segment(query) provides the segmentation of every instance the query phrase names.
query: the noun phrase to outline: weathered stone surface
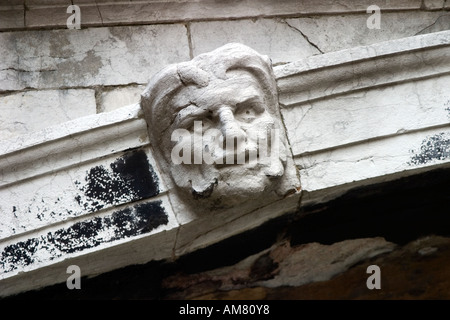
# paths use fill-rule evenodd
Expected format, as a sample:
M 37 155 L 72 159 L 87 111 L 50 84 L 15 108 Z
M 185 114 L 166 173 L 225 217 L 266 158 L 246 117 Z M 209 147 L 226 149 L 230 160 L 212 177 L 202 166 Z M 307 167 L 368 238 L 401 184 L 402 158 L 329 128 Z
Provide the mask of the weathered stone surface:
M 36 232 L 21 238 L 11 239 L 2 242 L 0 246 L 1 253 L 0 274 L 1 281 L 0 296 L 11 295 L 22 291 L 35 289 L 46 285 L 65 282 L 67 278 L 67 267 L 71 265 L 78 265 L 85 275 L 93 275 L 113 270 L 130 264 L 130 255 L 136 263 L 145 263 L 152 259 L 161 259 L 170 256 L 176 236 L 176 229 L 178 225 L 169 204 L 167 197 L 161 196 L 149 201 L 136 203 L 125 208 L 109 209 L 86 219 L 72 221 Z
M 418 34 L 422 34 L 438 32 L 444 30 L 450 30 L 450 13 L 447 12 L 446 14 L 441 14 L 435 21 L 435 22 L 418 33 Z
M 64 170 L 49 174 L 22 181 L 18 181 L 10 187 L 0 189 L 1 200 L 0 209 L 4 216 L 0 224 L 0 240 L 15 236 L 87 214 L 112 207 L 154 197 L 164 191 L 164 188 L 149 150 L 144 149 L 137 151 L 130 151 L 91 163 L 81 164 L 69 169 Z
M 279 89 L 280 102 L 283 107 L 297 106 L 320 99 L 330 99 L 336 96 L 384 85 L 415 80 L 428 77 L 436 77 L 446 74 L 450 69 L 448 57 L 446 53 L 449 40 L 449 32 L 445 31 L 429 35 L 418 36 L 383 42 L 364 47 L 358 47 L 311 57 L 274 68 L 276 78 Z M 414 53 L 421 51 L 420 56 Z M 334 84 L 328 85 L 329 80 Z
M 197 219 L 192 213 L 180 210 L 173 212 L 174 191 L 167 188 L 158 170 L 160 165 L 154 161 L 142 110 L 137 104 L 77 119 L 5 141 L 1 146 L 0 176 L 0 211 L 7 213 L 2 221 L 0 246 L 1 254 L 1 296 L 65 281 L 67 275 L 65 271 L 68 265 L 75 264 L 81 267 L 85 276 L 100 273 L 134 263 L 143 263 L 153 260 L 174 258 L 178 255 L 195 250 L 262 223 L 285 212 L 294 210 L 298 207 L 299 194 L 282 200 L 278 203 L 256 210 L 253 203 L 236 211 L 232 215 L 216 214 L 216 219 Z M 292 161 L 289 168 L 294 168 Z
M 282 110 L 291 141 L 294 154 L 298 155 L 328 149 L 374 138 L 398 134 L 430 127 L 445 125 L 449 123 L 448 112 L 450 101 L 450 95 L 444 83 L 450 83 L 450 76 L 442 76 L 434 78 L 399 84 L 377 89 L 370 89 L 360 92 L 343 95 L 333 99 L 322 99 L 296 107 Z
M 344 2 L 342 3 L 330 0 L 319 0 L 313 3 L 307 0 L 283 0 L 278 2 L 276 6 L 270 0 L 259 1 L 257 4 L 252 1 L 243 1 L 232 6 L 230 5 L 225 6 L 210 0 L 186 0 L 184 5 L 189 5 L 201 11 L 197 13 L 206 16 L 206 12 L 215 9 L 211 14 L 222 14 L 218 12 L 218 8 L 223 8 L 239 14 L 239 10 L 245 10 L 245 15 L 253 14 L 255 9 L 259 9 L 265 12 L 270 12 L 279 13 L 283 12 L 288 13 L 312 13 L 323 12 L 329 13 L 333 12 L 340 13 L 347 11 L 362 11 L 372 4 L 369 0 L 364 0 L 356 2 Z M 397 0 L 395 1 L 384 1 L 379 5 L 386 9 L 419 9 L 421 4 L 421 0 Z M 72 0 L 73 4 L 91 4 L 96 3 L 100 5 L 115 3 L 124 4 L 134 1 L 130 0 Z M 27 0 L 27 3 L 34 5 L 63 4 L 70 0 Z M 138 4 L 153 3 L 153 0 L 140 0 Z M 23 3 L 24 0 L 6 0 L 7 2 L 16 3 Z M 169 4 L 180 2 L 178 1 L 163 1 Z
M 142 116 L 142 112 L 139 105 L 132 105 L 104 114 L 96 114 L 80 118 L 54 126 L 48 127 L 40 131 L 18 136 L 8 140 L 3 140 L 0 146 L 1 161 L 0 166 L 0 185 L 4 187 L 26 179 L 56 171 L 129 149 L 141 147 L 149 143 L 146 123 Z M 36 167 L 36 163 L 42 164 Z
M 227 43 L 232 42 L 238 42 L 249 46 L 262 54 L 268 55 L 274 64 L 295 61 L 305 57 L 320 53 L 320 51 L 308 42 L 300 31 L 288 25 L 285 21 L 278 19 L 258 19 L 256 20 L 224 21 L 202 22 L 192 23 L 190 28 L 192 41 L 193 54 L 196 55 L 210 51 Z M 246 33 L 241 31 L 246 29 Z
M 209 246 L 220 241 L 257 227 L 270 220 L 276 218 L 285 213 L 295 212 L 300 205 L 300 191 L 297 193 L 254 210 L 254 203 L 250 202 L 247 206 L 241 205 L 238 210 L 228 210 L 228 212 L 213 212 L 215 218 L 211 219 L 211 212 L 206 210 L 199 213 L 200 210 L 187 212 L 180 211 L 180 207 L 175 204 L 173 209 L 177 213 L 177 219 L 183 226 L 178 235 L 174 252 L 177 257 Z M 259 202 L 263 202 L 260 197 Z M 172 204 L 174 203 L 172 197 Z
M 108 26 L 124 24 L 151 24 L 158 23 L 196 21 L 209 19 L 214 20 L 269 17 L 288 17 L 313 14 L 317 15 L 365 13 L 367 7 L 373 4 L 372 0 L 341 2 L 326 0 L 312 2 L 307 0 L 286 0 L 274 2 L 269 0 L 251 1 L 252 0 L 241 1 L 231 4 L 209 0 L 195 1 L 167 1 L 157 2 L 150 0 L 131 1 L 85 0 L 30 0 L 26 2 L 27 6 L 25 13 L 26 27 L 33 28 L 40 26 L 65 28 L 65 21 L 69 15 L 65 13 L 66 8 L 72 4 L 80 6 L 82 14 L 82 26 Z M 381 10 L 397 11 L 412 10 L 417 10 L 421 8 L 421 0 L 396 0 L 379 3 Z M 437 10 L 441 0 L 428 2 L 424 8 L 428 10 Z M 5 5 L 24 5 L 24 0 L 12 1 L 8 0 Z M 19 28 L 15 24 L 8 27 Z M 44 13 L 46 9 L 49 14 Z
M 104 23 L 148 23 L 166 21 L 174 22 L 172 21 L 200 20 L 209 19 L 213 20 L 218 19 L 222 20 L 228 18 L 234 19 L 239 18 L 258 17 L 288 16 L 290 15 L 344 13 L 365 12 L 367 7 L 374 3 L 368 0 L 355 2 L 343 3 L 328 0 L 311 2 L 306 0 L 300 1 L 286 0 L 274 2 L 266 0 L 256 2 L 252 1 L 240 1 L 231 5 L 227 3 L 222 3 L 209 0 L 203 0 L 201 1 L 185 1 L 181 2 L 171 1 L 165 1 L 162 3 L 141 1 L 138 3 L 124 3 L 104 5 L 99 6 Z M 382 10 L 398 10 L 419 9 L 421 4 L 419 0 L 409 1 L 400 1 L 383 3 Z
M 287 243 L 283 245 L 271 252 L 274 262 L 278 264 L 279 272 L 273 279 L 262 281 L 261 284 L 268 287 L 296 286 L 308 283 L 328 280 L 352 266 L 364 260 L 393 250 L 395 245 L 380 238 L 366 239 L 347 240 L 326 246 L 315 243 L 308 244 L 292 250 Z
M 425 8 L 430 10 L 438 10 L 443 9 L 446 3 L 446 0 L 425 0 L 423 3 Z
M 67 90 L 56 90 L 28 91 L 21 93 L 8 94 L 0 97 L 0 140 L 4 140 L 43 129 L 49 126 L 60 124 L 74 119 L 96 113 L 95 91 L 90 89 L 69 89 Z
M 449 31 L 435 33 L 380 43 L 312 57 L 275 68 L 284 120 L 296 163 L 299 167 L 303 191 L 307 193 L 323 191 L 318 197 L 334 195 L 339 189 L 376 179 L 389 179 L 396 175 L 407 175 L 411 170 L 431 168 L 436 165 L 449 164 L 448 143 L 449 126 L 448 107 L 450 99 L 447 88 L 450 81 L 448 77 L 449 59 L 448 55 Z M 303 197 L 303 203 L 313 199 L 312 195 Z
M 133 85 L 135 86 L 120 87 L 118 88 L 106 89 L 101 92 L 99 99 L 99 104 L 98 108 L 99 112 L 108 112 L 128 105 L 140 103 L 140 94 L 144 91 L 145 87 L 144 85 Z
M 0 37 L 2 60 L 0 64 L 0 90 L 20 90 L 24 88 L 44 88 L 105 85 L 119 85 L 135 83 L 146 83 L 153 74 L 168 64 L 190 59 L 186 33 L 186 28 L 182 25 L 154 25 L 148 26 L 97 28 L 76 30 L 30 31 L 1 33 Z
M 447 166 L 450 159 L 449 147 L 450 141 L 450 127 L 416 132 L 372 141 L 304 156 L 297 158 L 296 162 L 300 170 L 303 191 L 313 192 L 327 189 L 333 187 L 346 188 L 350 182 L 353 187 L 362 184 L 367 184 L 370 179 L 390 179 L 411 174 L 410 170 L 419 169 L 431 169 L 435 166 Z M 326 196 L 336 196 L 329 190 L 325 192 Z M 308 197 L 304 197 L 304 203 L 308 202 Z
M 396 39 L 413 36 L 422 32 L 430 26 L 434 25 L 443 13 L 441 12 L 384 12 L 381 7 L 381 12 L 380 29 L 369 29 L 367 26 L 367 20 L 371 14 L 362 14 L 350 15 L 309 17 L 292 19 L 286 19 L 286 23 L 299 30 L 313 43 L 324 52 L 329 52 Z M 434 26 L 433 32 L 441 31 L 450 29 L 450 25 L 441 24 L 443 25 Z M 347 37 L 344 30 L 348 30 L 347 35 L 352 35 Z
M 171 256 L 176 237 L 176 228 L 178 224 L 173 212 L 163 183 L 160 178 L 149 148 L 143 148 L 124 152 L 104 158 L 91 157 L 90 161 L 16 182 L 12 186 L 0 187 L 0 211 L 4 214 L 0 228 L 0 274 L 1 284 L 0 295 L 2 296 L 51 284 L 64 280 L 65 269 L 71 264 L 76 264 L 83 268 L 86 274 L 93 274 L 119 268 L 129 263 L 128 253 L 133 252 L 134 263 L 142 263 L 154 259 L 166 258 Z
M 26 0 L 4 0 L 0 6 L 1 7 L 6 7 L 15 6 L 24 5 L 24 1 Z

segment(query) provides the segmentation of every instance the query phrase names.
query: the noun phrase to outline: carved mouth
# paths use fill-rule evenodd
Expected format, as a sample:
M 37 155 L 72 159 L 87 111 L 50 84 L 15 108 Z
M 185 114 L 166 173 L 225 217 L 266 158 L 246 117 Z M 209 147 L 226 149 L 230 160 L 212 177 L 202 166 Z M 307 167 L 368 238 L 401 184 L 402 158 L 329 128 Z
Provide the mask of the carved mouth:
M 222 168 L 226 168 L 231 166 L 244 165 L 256 165 L 259 161 L 260 157 L 259 152 L 257 149 L 256 156 L 250 157 L 250 152 L 249 150 L 245 150 L 244 154 L 240 155 L 235 153 L 232 155 L 233 157 L 231 162 L 231 155 L 228 155 L 228 160 L 226 154 L 221 160 L 222 163 L 215 163 L 216 168 L 220 169 Z
M 189 182 L 191 183 L 191 192 L 194 199 L 204 199 L 209 198 L 214 190 L 215 186 L 217 186 L 218 182 L 218 180 L 214 178 L 214 182 L 209 184 L 207 187 L 200 191 L 199 190 L 195 190 L 193 186 L 192 188 L 192 183 L 191 179 Z

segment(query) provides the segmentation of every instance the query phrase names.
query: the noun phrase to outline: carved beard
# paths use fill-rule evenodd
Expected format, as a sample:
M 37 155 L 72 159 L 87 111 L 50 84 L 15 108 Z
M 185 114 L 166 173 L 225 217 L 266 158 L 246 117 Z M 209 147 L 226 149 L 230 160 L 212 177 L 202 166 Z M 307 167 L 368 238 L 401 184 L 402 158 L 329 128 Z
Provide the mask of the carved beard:
M 252 163 L 224 165 L 207 165 L 183 164 L 172 166 L 171 171 L 175 184 L 184 192 L 187 197 L 196 200 L 213 202 L 216 206 L 225 207 L 230 207 L 249 199 L 260 197 L 262 193 L 275 191 L 278 186 L 277 181 L 284 175 L 285 159 L 286 151 L 284 141 L 280 141 L 280 152 L 264 160 L 258 159 L 256 163 Z

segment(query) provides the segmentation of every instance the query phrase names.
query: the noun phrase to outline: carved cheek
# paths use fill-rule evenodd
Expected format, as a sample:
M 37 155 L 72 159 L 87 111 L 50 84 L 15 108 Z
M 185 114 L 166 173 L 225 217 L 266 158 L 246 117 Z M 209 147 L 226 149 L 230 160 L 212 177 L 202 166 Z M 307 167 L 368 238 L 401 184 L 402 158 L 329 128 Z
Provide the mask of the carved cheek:
M 252 140 L 256 140 L 258 137 L 270 135 L 270 131 L 275 128 L 275 120 L 271 117 L 269 113 L 265 112 L 257 118 L 251 123 L 241 125 L 242 129 L 246 132 L 248 137 Z

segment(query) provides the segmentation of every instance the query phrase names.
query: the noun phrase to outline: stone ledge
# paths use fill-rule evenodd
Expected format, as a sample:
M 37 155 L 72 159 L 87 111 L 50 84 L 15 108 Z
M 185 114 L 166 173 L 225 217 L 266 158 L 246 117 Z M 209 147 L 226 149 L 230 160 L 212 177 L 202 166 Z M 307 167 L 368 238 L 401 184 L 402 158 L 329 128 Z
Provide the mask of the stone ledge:
M 128 149 L 140 147 L 149 143 L 146 131 L 146 122 L 141 118 L 139 105 L 131 105 L 128 107 L 122 108 L 113 112 L 81 118 L 58 125 L 52 126 L 36 132 L 3 141 L 0 147 L 0 159 L 2 159 L 0 167 L 1 181 L 0 187 L 5 187 L 11 184 L 33 177 L 67 168 L 72 165 L 87 162 Z M 35 167 L 35 162 L 48 164 L 45 166 Z
M 0 141 L 9 139 L 43 129 L 48 126 L 60 124 L 81 117 L 96 114 L 95 90 L 91 89 L 66 89 L 64 90 L 54 90 L 28 91 L 17 93 L 7 94 L 0 96 Z M 6 143 L 2 143 L 1 149 L 6 148 Z
M 450 69 L 450 59 L 446 53 L 450 44 L 450 30 L 437 33 L 407 38 L 315 56 L 275 68 L 281 106 L 294 155 L 306 154 L 375 138 L 418 129 L 448 124 L 446 104 L 449 98 L 442 86 L 447 82 Z M 373 126 L 369 125 L 374 119 L 364 112 L 375 108 L 384 116 L 393 112 L 391 123 L 388 116 L 382 120 L 387 125 L 379 126 L 380 120 Z M 405 114 L 399 108 L 411 116 L 409 123 L 402 124 L 405 120 L 404 116 L 396 117 L 395 113 Z M 411 92 L 416 92 L 423 100 L 412 101 Z M 406 111 L 415 107 L 428 109 L 424 114 L 418 110 L 411 112 Z M 321 132 L 329 132 L 336 136 L 325 138 Z M 353 119 L 351 115 L 353 108 L 353 104 L 358 115 Z M 364 124 L 358 130 L 359 119 L 364 119 Z M 396 90 L 401 90 L 404 94 L 401 99 Z M 429 90 L 438 90 L 435 94 L 429 95 Z M 428 88 L 426 92 L 418 92 L 424 88 Z M 387 109 L 382 112 L 383 104 Z M 386 95 L 393 95 L 390 100 Z
M 302 205 L 329 200 L 352 187 L 386 181 L 439 167 L 447 167 L 450 159 L 448 151 L 450 96 L 447 89 L 450 71 L 450 61 L 447 53 L 450 43 L 450 30 L 436 33 L 389 41 L 311 57 L 282 66 L 275 67 L 282 113 L 295 160 L 300 172 L 302 186 L 304 193 Z
M 26 12 L 25 25 L 18 23 L 4 25 L 5 29 L 24 28 L 53 27 L 64 28 L 69 14 L 66 13 L 67 6 L 73 3 L 80 6 L 82 13 L 82 27 L 95 26 L 106 26 L 124 24 L 181 23 L 179 22 L 214 20 L 266 17 L 294 17 L 315 14 L 326 14 L 365 13 L 367 9 L 374 2 L 369 0 L 340 2 L 325 0 L 311 2 L 307 0 L 286 0 L 274 2 L 269 0 L 256 1 L 248 0 L 231 5 L 210 0 L 194 1 L 167 1 L 159 2 L 140 0 L 142 1 L 122 1 L 112 2 L 108 1 L 76 0 L 71 2 L 66 0 L 26 0 L 28 10 Z M 386 1 L 378 2 L 381 10 L 392 11 L 417 10 L 421 9 L 421 0 L 410 1 L 406 0 L 392 1 Z M 431 4 L 425 8 L 436 10 L 439 4 Z M 10 2 L 16 5 L 24 5 L 24 1 Z

